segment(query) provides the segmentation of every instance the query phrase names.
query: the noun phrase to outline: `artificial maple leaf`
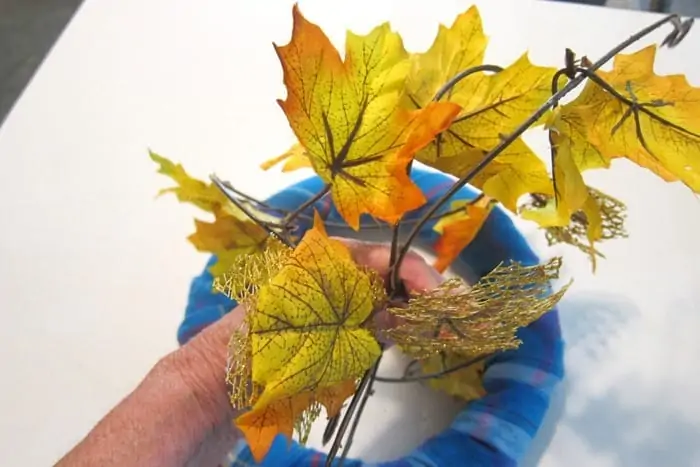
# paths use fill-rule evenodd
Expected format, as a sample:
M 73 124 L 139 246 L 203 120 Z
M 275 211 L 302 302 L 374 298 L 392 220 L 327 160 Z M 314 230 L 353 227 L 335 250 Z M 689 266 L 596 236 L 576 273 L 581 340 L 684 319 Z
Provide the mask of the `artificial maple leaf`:
M 569 146 L 568 151 L 580 172 L 592 169 L 609 168 L 611 159 L 602 154 L 588 139 L 588 130 L 586 126 L 587 122 L 594 118 L 591 114 L 592 108 L 582 105 L 566 105 L 556 108 L 551 114 L 547 126 L 550 130 L 554 129 L 560 137 L 560 144 L 565 138 L 565 143 Z
M 395 222 L 404 213 L 425 204 L 425 196 L 410 179 L 406 170 L 415 153 L 430 142 L 436 134 L 445 129 L 460 109 L 456 104 L 434 104 L 418 111 L 408 111 L 399 107 L 409 66 L 408 56 L 399 35 L 391 31 L 388 24 L 383 24 L 364 36 L 348 33 L 344 61 L 319 27 L 307 21 L 295 5 L 293 10 L 294 26 L 290 44 L 275 47 L 283 67 L 287 98 L 279 103 L 299 141 L 304 148 L 315 171 L 330 187 L 334 204 L 347 223 L 357 231 L 359 227 L 359 216 L 365 212 L 388 222 Z
M 567 243 L 589 255 L 594 273 L 597 266 L 597 257 L 604 257 L 595 247 L 595 243 L 602 238 L 602 226 L 603 220 L 599 204 L 601 197 L 595 195 L 601 193 L 586 186 L 582 174 L 584 170 L 609 167 L 611 161 L 597 150 L 586 137 L 585 118 L 581 115 L 591 109 L 579 107 L 557 108 L 550 115 L 546 124 L 549 131 L 552 157 L 554 196 L 533 192 L 533 202 L 520 213 L 521 217 L 535 222 L 545 229 L 548 244 Z
M 569 225 L 575 212 L 585 208 L 591 216 L 600 216 L 595 212 L 597 207 L 593 199 L 589 203 L 590 193 L 583 179 L 582 171 L 591 168 L 602 167 L 609 163 L 583 136 L 581 132 L 580 121 L 568 114 L 564 116 L 561 109 L 557 109 L 549 115 L 546 125 L 549 132 L 552 159 L 554 196 L 550 198 L 540 193 L 535 195 L 540 198 L 535 209 L 529 209 L 521 213 L 522 217 L 536 222 L 543 228 L 565 227 Z
M 191 177 L 180 164 L 176 164 L 166 158 L 159 155 L 152 151 L 149 151 L 150 158 L 159 165 L 158 173 L 168 176 L 177 183 L 177 186 L 160 190 L 158 196 L 168 193 L 174 193 L 180 202 L 189 202 L 206 211 L 214 213 L 230 203 L 216 186 Z
M 560 136 L 560 143 L 569 145 L 568 151 L 580 172 L 598 168 L 609 169 L 612 159 L 622 156 L 602 153 L 592 142 L 589 136 L 589 125 L 599 117 L 597 105 L 589 105 L 588 100 L 593 97 L 591 93 L 584 93 L 571 103 L 557 108 L 551 115 L 548 124 L 549 129 L 555 128 Z M 637 164 L 653 171 L 666 181 L 675 181 L 676 177 L 658 163 L 642 154 L 638 154 L 632 157 Z
M 268 404 L 245 413 L 236 419 L 235 424 L 243 433 L 253 456 L 258 463 L 262 462 L 277 435 L 282 434 L 291 439 L 293 433 L 295 420 L 302 416 L 303 412 L 308 409 L 312 402 L 313 396 L 309 391 L 276 400 Z
M 537 218 L 529 217 L 537 221 L 543 227 L 553 226 L 568 226 L 573 213 L 583 208 L 589 197 L 589 192 L 579 168 L 576 164 L 571 151 L 572 147 L 567 136 L 560 134 L 556 128 L 550 128 L 550 137 L 554 175 L 553 180 L 555 205 L 556 209 L 552 210 L 543 210 Z
M 463 110 L 447 130 L 438 135 L 432 144 L 417 153 L 416 160 L 460 178 L 468 173 L 484 158 L 485 154 L 499 143 L 504 135 L 508 135 L 551 96 L 551 83 L 555 69 L 532 65 L 526 54 L 503 71 L 491 75 L 481 72 L 475 73 L 463 79 L 442 97 L 461 106 Z M 458 18 L 450 29 L 442 28 L 430 50 L 414 59 L 419 66 L 414 67 L 408 81 L 408 104 L 420 109 L 435 99 L 439 80 L 447 80 L 458 72 L 481 64 L 486 41 L 481 30 L 481 22 L 474 8 Z M 519 138 L 471 182 L 514 212 L 517 207 L 517 201 L 522 195 L 533 192 L 551 192 L 545 164 Z M 474 43 L 463 43 L 470 36 L 475 37 Z
M 218 215 L 213 223 L 195 219 L 196 232 L 187 238 L 195 247 L 199 251 L 213 253 L 217 258 L 217 262 L 208 269 L 214 277 L 219 277 L 228 272 L 236 259 L 242 255 L 254 254 L 262 251 L 269 237 L 267 232 L 263 228 L 251 221 L 247 221 L 231 215 Z
M 449 28 L 440 25 L 436 38 L 428 51 L 420 54 L 415 54 L 411 57 L 412 63 L 412 69 L 408 77 L 406 85 L 408 91 L 407 97 L 416 107 L 424 107 L 431 101 L 442 86 L 459 73 L 463 71 L 482 64 L 488 41 L 484 33 L 481 19 L 477 6 L 472 6 L 469 10 L 459 15 Z M 470 78 L 466 78 L 454 86 L 447 94 L 448 98 L 469 83 Z
M 372 365 L 381 353 L 379 345 L 369 330 L 362 327 L 378 304 L 384 299 L 381 281 L 371 272 L 361 268 L 355 264 L 347 247 L 339 241 L 328 237 L 317 214 L 314 227 L 305 234 L 300 243 L 284 262 L 279 271 L 260 288 L 255 299 L 255 309 L 250 315 L 250 326 L 252 357 L 252 381 L 265 387 L 257 403 L 264 404 L 273 400 L 356 378 Z
M 388 338 L 395 342 L 408 353 L 418 358 L 425 358 L 444 352 L 454 352 L 464 355 L 482 355 L 517 347 L 520 343 L 516 335 L 518 329 L 531 323 L 555 306 L 566 291 L 568 284 L 555 293 L 548 295 L 551 280 L 558 277 L 561 262 L 561 258 L 555 258 L 544 264 L 535 266 L 523 266 L 518 263 L 498 266 L 470 288 L 459 279 L 448 280 L 436 289 L 413 295 L 404 308 L 389 308 L 389 312 L 398 318 L 402 324 L 385 332 Z
M 332 417 L 338 414 L 344 401 L 354 393 L 357 388 L 353 380 L 341 382 L 329 387 L 320 388 L 315 392 L 305 392 L 275 400 L 263 405 L 258 401 L 252 409 L 236 419 L 235 424 L 243 433 L 257 463 L 261 462 L 269 450 L 276 436 L 281 433 L 291 440 L 296 422 L 309 413 L 309 409 L 315 404 L 319 404 L 325 407 L 328 417 Z M 319 416 L 317 410 L 311 418 Z M 314 420 L 306 420 L 310 423 Z
M 198 251 L 207 252 L 216 256 L 217 260 L 209 269 L 214 277 L 225 274 L 238 256 L 257 253 L 262 250 L 268 238 L 268 233 L 261 227 L 252 221 L 226 198 L 224 194 L 212 183 L 206 183 L 190 176 L 183 167 L 151 151 L 149 155 L 153 161 L 159 164 L 159 172 L 173 179 L 177 186 L 161 190 L 158 194 L 174 193 L 180 202 L 189 202 L 206 211 L 214 214 L 214 222 L 195 220 L 196 232 L 187 238 Z M 264 213 L 258 213 L 261 218 L 269 219 Z
M 284 161 L 285 163 L 282 168 L 282 172 L 289 172 L 303 168 L 312 168 L 311 163 L 304 147 L 299 144 L 295 144 L 284 153 L 281 155 L 264 162 L 260 167 L 264 170 L 268 170 L 274 166 Z
M 512 212 L 517 212 L 518 200 L 525 194 L 534 193 L 553 194 L 553 186 L 544 163 L 521 139 L 517 139 L 492 161 L 471 180 L 472 185 L 480 188 L 488 196 L 497 200 Z M 452 157 L 442 157 L 429 164 L 434 168 L 461 177 L 473 169 L 486 156 L 486 151 L 473 149 Z
M 437 257 L 434 267 L 442 273 L 457 257 L 461 252 L 476 236 L 496 203 L 489 196 L 482 196 L 473 202 L 461 202 L 463 209 L 443 217 L 432 228 L 441 235 L 433 247 Z
M 450 96 L 450 100 L 462 106 L 462 111 L 452 124 L 448 133 L 443 136 L 443 155 L 459 154 L 471 146 L 488 150 L 500 143 L 503 135 L 509 134 L 551 97 L 551 82 L 556 71 L 554 68 L 535 66 L 524 53 L 518 60 L 502 71 L 494 74 L 478 73 L 470 77 L 471 81 Z M 437 156 L 434 145 L 421 154 L 421 157 Z
M 455 371 L 453 371 L 443 376 L 432 378 L 429 381 L 430 386 L 453 396 L 469 401 L 482 397 L 487 393 L 483 387 L 482 380 L 485 367 L 484 360 L 480 361 Z M 466 356 L 451 352 L 447 352 L 432 356 L 420 361 L 421 367 L 423 374 L 435 374 L 465 364 L 474 359 L 474 356 Z
M 632 54 L 619 54 L 615 58 L 612 72 L 597 71 L 596 75 L 612 89 L 606 89 L 594 81 L 589 81 L 580 95 L 573 101 L 562 108 L 562 113 L 578 111 L 586 138 L 606 160 L 624 157 L 652 171 L 666 181 L 680 180 L 695 192 L 700 192 L 700 96 L 700 89 L 690 86 L 683 75 L 660 76 L 653 73 L 656 46 L 650 46 Z

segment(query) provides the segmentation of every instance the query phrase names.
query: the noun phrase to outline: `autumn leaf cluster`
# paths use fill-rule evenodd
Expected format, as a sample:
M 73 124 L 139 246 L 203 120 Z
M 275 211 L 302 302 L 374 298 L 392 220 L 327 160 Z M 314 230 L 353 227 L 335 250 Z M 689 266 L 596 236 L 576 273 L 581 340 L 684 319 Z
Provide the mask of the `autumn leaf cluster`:
M 362 231 L 362 216 L 369 216 L 397 230 L 407 214 L 434 207 L 438 215 L 422 221 L 438 234 L 435 268 L 444 272 L 479 233 L 494 209 L 504 209 L 543 228 L 549 244 L 568 243 L 589 255 L 595 268 L 600 242 L 626 236 L 624 203 L 585 182 L 584 175 L 589 170 L 610 168 L 615 159 L 626 158 L 669 182 L 679 181 L 696 193 L 700 188 L 700 91 L 690 86 L 682 75 L 660 76 L 654 73 L 655 46 L 616 56 L 611 71 L 592 70 L 588 59 L 571 57 L 562 69 L 533 64 L 526 53 L 507 66 L 483 63 L 488 41 L 475 6 L 458 16 L 450 27 L 440 26 L 432 45 L 425 52 L 407 52 L 400 35 L 385 22 L 363 35 L 347 32 L 344 54 L 335 48 L 320 27 L 307 20 L 295 5 L 290 43 L 274 46 L 281 63 L 287 96 L 278 101 L 297 140 L 291 148 L 261 165 L 265 171 L 281 163 L 283 172 L 311 168 L 326 185 L 311 201 L 327 196 L 350 228 Z M 307 436 L 310 425 L 323 412 L 334 417 L 381 354 L 378 336 L 391 340 L 419 362 L 424 375 L 434 374 L 433 386 L 466 399 L 482 396 L 483 357 L 518 346 L 517 332 L 554 307 L 569 286 L 551 294 L 550 282 L 558 277 L 561 264 L 559 257 L 537 266 L 504 263 L 473 285 L 452 279 L 434 290 L 413 293 L 400 307 L 393 302 L 387 309 L 399 325 L 380 332 L 373 328 L 373 316 L 387 304 L 384 282 L 373 273 L 355 264 L 346 245 L 327 236 L 323 221 L 310 204 L 284 213 L 218 182 L 204 182 L 190 177 L 181 166 L 151 152 L 161 174 L 171 177 L 177 186 L 163 190 L 210 213 L 214 221 L 195 220 L 196 230 L 189 238 L 196 248 L 218 257 L 212 269 L 216 290 L 246 306 L 245 324 L 232 335 L 228 378 L 233 406 L 244 412 L 235 421 L 246 437 L 257 460 L 263 458 L 277 434 Z M 421 163 L 476 186 L 481 194 L 470 200 L 441 199 L 435 207 L 410 177 L 411 168 Z M 546 134 L 550 143 L 549 165 L 520 137 L 508 138 L 578 72 L 589 78 L 579 95 L 543 113 L 531 128 Z M 298 238 L 295 223 L 301 216 L 314 217 L 314 227 Z

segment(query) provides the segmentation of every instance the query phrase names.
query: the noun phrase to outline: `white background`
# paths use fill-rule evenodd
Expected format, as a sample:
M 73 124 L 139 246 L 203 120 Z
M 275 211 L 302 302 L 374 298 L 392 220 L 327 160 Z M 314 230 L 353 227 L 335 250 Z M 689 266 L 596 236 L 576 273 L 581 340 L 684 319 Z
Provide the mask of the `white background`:
M 214 171 L 244 190 L 262 197 L 307 174 L 261 173 L 257 164 L 289 147 L 294 138 L 275 99 L 284 96 L 279 63 L 270 43 L 287 43 L 291 29 L 291 1 L 169 0 L 123 0 L 116 2 L 86 1 L 0 130 L 0 433 L 0 465 L 44 466 L 56 461 L 144 376 L 157 359 L 176 347 L 175 330 L 182 317 L 189 282 L 207 260 L 186 242 L 196 211 L 169 199 L 153 200 L 157 191 L 168 183 L 147 157 L 147 147 L 176 160 L 200 178 Z M 630 239 L 602 246 L 608 258 L 593 277 L 584 255 L 569 249 L 544 250 L 545 255 L 565 253 L 567 275 L 577 278 L 561 309 L 567 348 L 568 378 L 526 463 L 547 466 L 700 466 L 700 372 L 697 368 L 700 322 L 700 202 L 684 188 L 665 184 L 629 164 L 616 163 L 612 172 L 590 175 L 587 180 L 628 203 Z M 655 19 L 654 15 L 522 0 L 478 1 L 491 40 L 486 61 L 506 65 L 528 48 L 535 64 L 561 66 L 566 46 L 593 58 Z M 309 19 L 322 25 L 336 44 L 342 45 L 345 28 L 360 33 L 387 19 L 401 32 L 410 51 L 427 48 L 440 22 L 450 23 L 471 1 L 357 0 L 349 2 L 300 1 L 301 9 Z M 369 407 L 364 438 L 357 440 L 355 453 L 371 460 L 402 454 L 444 421 L 430 411 L 423 389 L 380 386 Z M 687 74 L 691 83 L 700 84 L 700 33 L 693 31 L 679 49 L 661 51 L 657 71 Z M 527 226 L 528 235 L 541 247 L 543 236 Z M 371 440 L 389 432 L 389 439 Z

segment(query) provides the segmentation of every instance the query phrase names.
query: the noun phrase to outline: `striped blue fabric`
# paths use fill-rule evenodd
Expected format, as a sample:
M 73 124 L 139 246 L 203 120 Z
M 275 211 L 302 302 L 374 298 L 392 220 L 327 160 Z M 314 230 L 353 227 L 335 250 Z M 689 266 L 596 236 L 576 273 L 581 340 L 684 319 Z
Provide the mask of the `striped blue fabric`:
M 528 450 L 548 408 L 553 389 L 563 377 L 563 345 L 557 311 L 553 309 L 531 325 L 520 330 L 518 335 L 523 343 L 519 348 L 495 355 L 487 361 L 484 377 L 485 396 L 468 404 L 446 431 L 429 440 L 402 459 L 374 464 L 366 463 L 360 460 L 347 460 L 342 464 L 348 467 L 483 466 L 515 466 Z M 459 256 L 459 261 L 471 271 L 469 280 L 478 279 L 502 262 L 517 261 L 526 265 L 536 265 L 539 260 L 516 229 L 508 215 L 500 207 L 494 209 L 476 238 Z M 212 291 L 212 276 L 206 270 L 192 282 L 184 320 L 178 331 L 179 342 L 183 344 L 199 331 L 219 318 L 234 306 L 234 302 Z M 269 454 L 261 464 L 256 463 L 243 440 L 235 448 L 232 466 L 275 466 L 286 467 L 323 465 L 325 458 L 323 453 L 292 443 L 280 436 L 275 441 Z M 321 189 L 323 182 L 317 177 L 311 177 L 271 197 L 267 202 L 275 208 L 293 210 Z M 412 177 L 431 202 L 437 199 L 452 185 L 453 179 L 443 174 L 420 168 L 413 168 Z M 327 197 L 313 206 L 324 219 L 344 223 Z M 438 239 L 431 221 L 421 232 L 420 239 L 423 244 L 432 245 Z M 478 192 L 465 186 L 452 199 L 472 199 Z M 303 220 L 302 232 L 311 227 L 311 220 Z M 362 225 L 375 224 L 371 218 L 362 217 Z M 407 217 L 418 218 L 423 213 L 420 208 Z M 216 260 L 210 258 L 207 268 Z

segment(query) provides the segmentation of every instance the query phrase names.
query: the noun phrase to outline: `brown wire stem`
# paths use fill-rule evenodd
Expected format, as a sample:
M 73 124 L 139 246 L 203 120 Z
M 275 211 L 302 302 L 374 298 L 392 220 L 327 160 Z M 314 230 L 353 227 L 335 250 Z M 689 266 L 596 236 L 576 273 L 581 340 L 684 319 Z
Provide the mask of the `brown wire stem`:
M 214 174 L 210 175 L 211 180 L 224 195 L 238 208 L 248 217 L 254 222 L 264 229 L 270 235 L 276 238 L 286 245 L 286 246 L 293 247 L 292 243 L 284 236 L 275 231 L 269 222 L 264 221 L 260 219 L 253 213 L 238 199 L 229 193 L 225 184 L 219 177 Z
M 438 90 L 434 96 L 433 101 L 437 102 L 445 96 L 449 92 L 461 81 L 467 77 L 478 72 L 492 72 L 496 73 L 504 70 L 499 65 L 483 64 L 464 70 L 453 77 Z
M 290 224 L 302 213 L 308 208 L 313 205 L 330 191 L 330 185 L 326 184 L 320 191 L 300 205 L 298 208 L 291 212 L 283 219 L 282 223 L 286 225 Z
M 365 394 L 371 386 L 372 381 L 376 375 L 377 370 L 381 360 L 381 355 L 371 368 L 365 372 L 343 418 L 339 425 L 338 430 L 327 456 L 325 466 L 331 467 L 340 447 L 345 434 L 356 409 L 360 405 L 364 408 L 363 397 L 369 397 L 369 393 Z M 357 418 L 362 414 L 359 412 Z
M 482 361 L 491 355 L 480 355 L 480 356 L 438 372 L 422 374 L 421 375 L 411 376 L 405 375 L 399 378 L 391 377 L 376 376 L 374 380 L 384 383 L 407 383 L 428 380 L 442 377 L 471 366 Z M 415 360 L 409 364 L 409 366 L 413 365 L 416 361 Z
M 588 77 L 588 73 L 579 73 L 562 88 L 553 95 L 528 118 L 511 133 L 500 141 L 494 148 L 489 151 L 481 161 L 447 190 L 438 201 L 428 208 L 421 218 L 413 227 L 399 252 L 396 264 L 392 267 L 399 268 L 410 248 L 412 243 L 417 237 L 421 230 L 431 217 L 454 195 L 477 175 L 493 160 L 552 108 L 564 97 L 580 85 Z M 677 28 L 678 20 L 678 15 L 669 15 L 636 33 L 610 50 L 602 57 L 587 69 L 591 72 L 595 72 L 621 51 L 650 33 L 669 22 L 674 22 L 674 32 Z

